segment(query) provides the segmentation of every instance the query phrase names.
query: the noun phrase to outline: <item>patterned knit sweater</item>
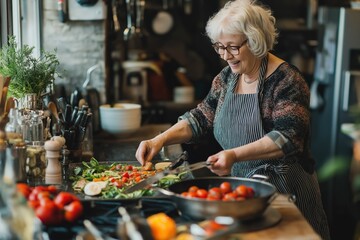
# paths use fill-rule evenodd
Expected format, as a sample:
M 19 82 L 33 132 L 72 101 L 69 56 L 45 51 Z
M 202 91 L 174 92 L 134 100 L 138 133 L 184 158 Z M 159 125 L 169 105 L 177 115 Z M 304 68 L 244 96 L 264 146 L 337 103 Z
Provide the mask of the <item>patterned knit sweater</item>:
M 285 155 L 283 159 L 285 161 L 291 162 L 295 161 L 300 163 L 304 170 L 309 173 L 313 173 L 315 163 L 310 154 L 309 142 L 310 120 L 309 102 L 310 96 L 308 85 L 299 71 L 296 67 L 288 63 L 284 62 L 267 78 L 259 91 L 259 100 L 264 130 L 267 134 L 283 151 Z M 198 106 L 178 118 L 180 119 L 186 119 L 191 127 L 193 134 L 192 142 L 198 142 L 212 132 L 214 123 L 219 112 L 223 105 L 225 97 L 229 84 L 233 81 L 237 81 L 238 75 L 233 73 L 228 65 L 214 79 L 210 91 L 203 101 L 197 105 Z

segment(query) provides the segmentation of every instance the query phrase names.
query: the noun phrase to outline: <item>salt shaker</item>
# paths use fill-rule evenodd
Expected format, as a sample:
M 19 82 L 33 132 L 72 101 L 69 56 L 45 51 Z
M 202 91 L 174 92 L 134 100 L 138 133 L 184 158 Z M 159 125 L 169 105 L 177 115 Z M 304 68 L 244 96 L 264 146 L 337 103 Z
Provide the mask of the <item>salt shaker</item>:
M 58 138 L 53 138 L 45 142 L 44 146 L 46 153 L 47 162 L 47 166 L 45 170 L 45 183 L 48 184 L 61 184 L 62 180 L 62 169 L 60 161 L 60 150 L 62 149 L 64 141 L 63 142 L 60 138 L 62 137 L 56 137 Z

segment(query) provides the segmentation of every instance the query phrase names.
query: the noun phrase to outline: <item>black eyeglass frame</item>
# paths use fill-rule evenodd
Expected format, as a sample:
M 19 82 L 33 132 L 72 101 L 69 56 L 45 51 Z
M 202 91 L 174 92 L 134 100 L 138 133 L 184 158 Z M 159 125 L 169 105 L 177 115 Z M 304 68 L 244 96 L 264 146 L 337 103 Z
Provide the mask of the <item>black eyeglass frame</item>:
M 214 47 L 215 52 L 219 54 L 219 55 L 223 55 L 225 54 L 225 50 L 230 54 L 234 56 L 238 55 L 240 53 L 240 49 L 247 43 L 248 39 L 246 39 L 238 46 L 229 45 L 225 47 L 223 46 L 219 46 L 220 43 L 216 42 L 217 43 L 212 44 L 213 49 Z M 223 53 L 219 53 L 219 50 L 223 50 Z M 236 53 L 234 52 L 230 52 L 232 51 L 236 51 Z

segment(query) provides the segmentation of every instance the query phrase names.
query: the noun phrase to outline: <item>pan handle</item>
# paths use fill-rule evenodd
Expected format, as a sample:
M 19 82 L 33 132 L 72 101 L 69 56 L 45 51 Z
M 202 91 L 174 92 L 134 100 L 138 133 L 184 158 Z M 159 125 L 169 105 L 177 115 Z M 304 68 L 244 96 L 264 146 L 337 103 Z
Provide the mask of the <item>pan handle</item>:
M 164 195 L 172 197 L 176 195 L 176 194 L 168 190 L 158 187 L 153 187 L 154 190 L 159 192 Z
M 266 181 L 270 178 L 268 176 L 259 174 L 255 174 L 251 176 L 252 179 L 263 180 L 261 181 Z

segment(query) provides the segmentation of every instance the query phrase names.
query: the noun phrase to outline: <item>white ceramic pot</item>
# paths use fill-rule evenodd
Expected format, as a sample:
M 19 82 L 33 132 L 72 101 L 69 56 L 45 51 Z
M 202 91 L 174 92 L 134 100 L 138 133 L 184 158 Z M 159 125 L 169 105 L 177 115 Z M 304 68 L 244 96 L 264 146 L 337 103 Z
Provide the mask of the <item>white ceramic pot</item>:
M 109 104 L 101 105 L 100 108 L 100 119 L 101 125 L 101 129 L 112 134 L 124 134 L 133 132 L 140 128 L 141 124 L 141 105 L 137 104 L 129 103 L 124 103 L 120 104 L 115 104 L 112 108 Z

